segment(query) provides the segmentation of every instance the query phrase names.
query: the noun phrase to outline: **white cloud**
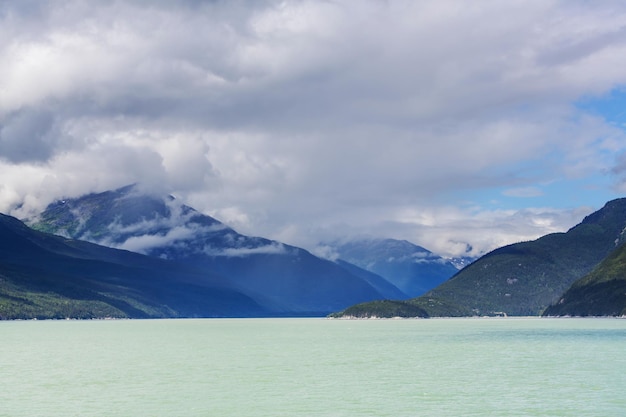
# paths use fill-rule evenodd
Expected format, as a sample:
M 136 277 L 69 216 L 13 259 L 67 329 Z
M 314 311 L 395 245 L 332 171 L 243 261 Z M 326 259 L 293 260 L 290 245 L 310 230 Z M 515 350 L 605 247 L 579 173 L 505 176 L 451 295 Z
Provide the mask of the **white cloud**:
M 176 242 L 184 241 L 189 239 L 196 235 L 197 231 L 187 227 L 182 226 L 178 226 L 168 230 L 164 235 L 156 234 L 149 234 L 131 237 L 119 245 L 113 245 L 118 248 L 146 254 L 152 249 L 166 247 L 171 245 Z
M 603 95 L 626 84 L 626 7 L 615 2 L 551 1 L 464 2 L 440 0 L 416 2 L 407 0 L 343 2 L 295 1 L 221 2 L 145 2 L 140 0 L 111 3 L 56 0 L 42 3 L 4 2 L 0 9 L 0 210 L 23 216 L 62 196 L 73 196 L 141 181 L 179 195 L 185 202 L 232 225 L 242 232 L 308 245 L 330 233 L 366 233 L 405 238 L 442 253 L 462 252 L 468 242 L 478 251 L 568 227 L 579 221 L 579 212 L 601 204 L 598 195 L 584 190 L 558 208 L 535 208 L 519 198 L 517 210 L 488 205 L 482 195 L 491 190 L 501 196 L 536 197 L 530 201 L 544 207 L 543 184 L 613 174 L 616 189 L 624 191 L 622 161 L 614 157 L 626 151 L 625 131 L 575 107 L 576 100 Z M 481 200 L 476 210 L 462 205 L 465 198 Z
M 537 208 L 517 210 L 496 210 L 480 207 L 470 207 L 462 208 L 451 206 L 439 206 L 418 210 L 409 209 L 399 213 L 392 225 L 387 226 L 398 236 L 405 236 L 406 239 L 419 242 L 428 242 L 427 248 L 444 256 L 480 255 L 495 248 L 520 241 L 533 240 L 540 236 L 550 233 L 563 232 L 583 220 L 585 216 L 594 210 L 589 207 L 570 209 Z
M 340 258 L 339 253 L 331 246 L 321 244 L 313 248 L 312 252 L 315 256 L 335 262 Z
M 204 251 L 206 255 L 220 257 L 222 256 L 227 257 L 244 257 L 252 255 L 267 254 L 283 254 L 287 253 L 287 248 L 282 243 L 272 243 L 267 245 L 249 248 L 245 247 L 237 248 L 218 248 L 206 247 Z

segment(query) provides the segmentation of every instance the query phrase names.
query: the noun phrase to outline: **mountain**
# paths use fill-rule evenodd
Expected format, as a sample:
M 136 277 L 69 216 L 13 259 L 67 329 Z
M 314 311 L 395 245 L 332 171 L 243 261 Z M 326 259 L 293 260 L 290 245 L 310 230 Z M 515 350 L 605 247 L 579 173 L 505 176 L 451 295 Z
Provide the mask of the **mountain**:
M 324 314 L 356 303 L 385 297 L 365 280 L 333 262 L 321 259 L 302 249 L 264 238 L 244 236 L 215 219 L 183 204 L 173 197 L 143 190 L 138 184 L 116 190 L 57 201 L 49 206 L 37 218 L 29 219 L 28 224 L 35 229 L 68 237 L 85 240 L 106 246 L 138 252 L 154 258 L 175 260 L 197 270 L 225 277 L 229 285 L 252 297 L 263 307 L 276 314 Z
M 435 287 L 453 276 L 458 270 L 452 263 L 420 246 L 416 245 L 405 240 L 383 239 L 370 238 L 372 239 L 356 239 L 343 242 L 326 243 L 322 245 L 328 247 L 339 259 L 358 266 L 366 270 L 381 276 L 406 294 L 405 299 L 418 296 Z
M 487 254 L 460 271 L 452 278 L 420 297 L 405 302 L 425 310 L 429 316 L 519 315 L 541 315 L 547 307 L 557 302 L 565 292 L 575 281 L 589 273 L 623 241 L 626 222 L 626 199 L 618 199 L 609 202 L 601 209 L 589 215 L 580 223 L 565 233 L 550 234 L 533 241 L 518 243 L 499 248 Z
M 543 316 L 626 316 L 626 245 L 621 245 L 606 258 L 590 273 L 575 282 L 562 296 L 557 303 L 547 308 Z
M 379 275 L 361 268 L 351 263 L 339 259 L 334 262 L 352 274 L 361 278 L 377 290 L 386 299 L 396 300 L 409 298 L 407 295 L 387 280 Z
M 17 219 L 0 214 L 0 319 L 57 318 L 101 318 L 106 317 L 129 318 L 184 317 L 232 317 L 265 315 L 269 312 L 246 295 L 231 287 L 219 276 L 212 274 L 200 274 L 184 265 L 52 235 L 32 230 Z

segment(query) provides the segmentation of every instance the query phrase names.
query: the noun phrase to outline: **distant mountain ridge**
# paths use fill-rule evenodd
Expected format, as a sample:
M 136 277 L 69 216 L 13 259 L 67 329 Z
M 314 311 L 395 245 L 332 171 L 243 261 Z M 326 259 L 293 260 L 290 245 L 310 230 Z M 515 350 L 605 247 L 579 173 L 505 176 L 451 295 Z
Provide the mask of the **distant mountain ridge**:
M 183 204 L 171 196 L 146 192 L 136 184 L 116 190 L 92 194 L 77 198 L 61 200 L 50 205 L 37 218 L 29 219 L 27 224 L 38 230 L 93 242 L 103 245 L 142 253 L 152 257 L 184 262 L 191 267 L 224 277 L 231 286 L 250 296 L 266 309 L 275 313 L 288 313 L 321 315 L 358 302 L 386 297 L 365 279 L 330 261 L 321 259 L 302 249 L 264 238 L 244 236 L 215 219 Z
M 609 202 L 601 209 L 589 215 L 580 223 L 565 233 L 550 234 L 533 241 L 518 243 L 499 248 L 485 255 L 460 271 L 450 279 L 422 296 L 406 301 L 409 307 L 419 306 L 428 316 L 458 316 L 507 315 L 511 316 L 540 315 L 545 311 L 555 314 L 560 310 L 548 308 L 563 298 L 565 304 L 573 297 L 565 291 L 576 281 L 590 272 L 624 242 L 624 233 L 626 225 L 626 199 L 618 199 Z M 359 314 L 367 316 L 369 303 L 359 306 Z M 372 304 L 371 310 L 381 314 L 381 306 Z M 578 288 L 583 288 L 586 281 L 581 281 Z M 590 279 L 587 283 L 600 283 Z M 396 304 L 393 309 L 399 310 Z M 576 298 L 581 299 L 580 293 Z
M 374 238 L 360 238 L 322 244 L 331 249 L 338 258 L 381 276 L 401 290 L 409 298 L 418 296 L 444 282 L 455 274 L 459 270 L 449 261 L 422 247 L 405 240 Z

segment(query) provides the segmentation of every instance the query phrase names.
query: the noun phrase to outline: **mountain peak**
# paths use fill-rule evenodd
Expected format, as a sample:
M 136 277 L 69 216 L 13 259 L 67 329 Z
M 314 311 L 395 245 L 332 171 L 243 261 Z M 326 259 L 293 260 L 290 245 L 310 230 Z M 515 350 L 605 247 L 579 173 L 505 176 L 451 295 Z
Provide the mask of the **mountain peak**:
M 589 224 L 612 225 L 616 222 L 623 221 L 626 216 L 626 198 L 618 198 L 620 199 L 615 199 L 608 202 L 600 209 L 586 216 L 580 224 Z M 578 225 L 573 227 L 580 226 Z
M 231 230 L 218 221 L 183 204 L 169 194 L 160 194 L 153 189 L 148 189 L 137 184 L 133 184 L 115 190 L 89 194 L 78 198 L 61 200 L 52 203 L 37 218 L 26 221 L 35 229 L 117 248 L 126 249 L 148 254 L 152 249 L 190 237 L 202 230 L 220 231 Z

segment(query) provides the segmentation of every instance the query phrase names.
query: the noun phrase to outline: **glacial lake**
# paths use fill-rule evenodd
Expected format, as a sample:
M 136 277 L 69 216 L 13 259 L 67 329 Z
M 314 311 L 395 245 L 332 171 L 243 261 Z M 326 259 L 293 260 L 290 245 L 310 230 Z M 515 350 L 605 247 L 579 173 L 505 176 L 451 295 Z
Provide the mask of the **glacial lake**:
M 335 320 L 309 319 L 218 319 L 82 321 L 20 321 L 0 322 L 0 416 L 82 416 L 193 416 L 342 417 L 365 416 L 499 417 L 520 416 L 622 417 L 626 415 L 626 319 L 556 319 L 520 318 L 396 320 Z

